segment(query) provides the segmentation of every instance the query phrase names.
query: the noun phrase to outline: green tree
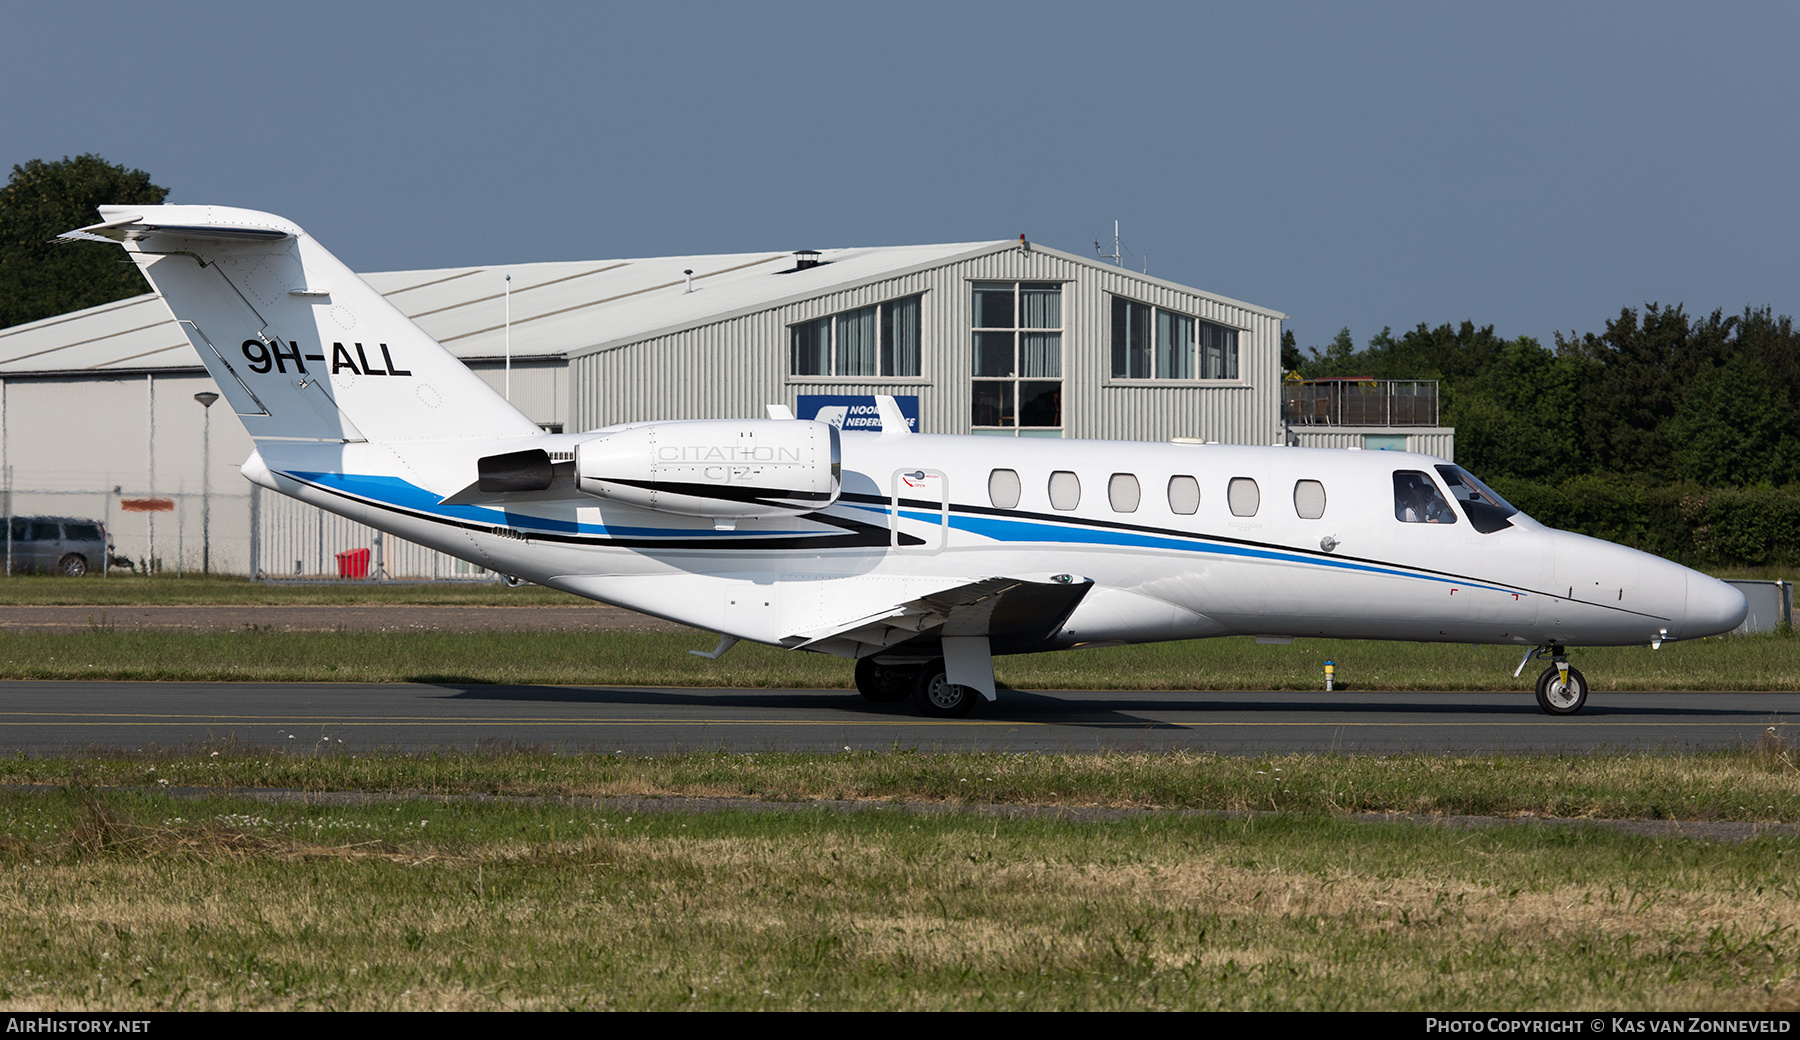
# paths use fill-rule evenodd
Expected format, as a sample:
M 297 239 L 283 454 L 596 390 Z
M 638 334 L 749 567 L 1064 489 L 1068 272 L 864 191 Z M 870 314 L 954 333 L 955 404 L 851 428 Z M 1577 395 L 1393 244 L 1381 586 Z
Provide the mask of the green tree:
M 1459 459 L 1474 472 L 1485 475 L 1560 481 L 1584 471 L 1580 445 L 1580 387 L 1587 363 L 1571 357 L 1559 357 L 1530 337 L 1521 337 L 1505 343 L 1483 370 L 1446 383 L 1443 423 L 1456 429 L 1456 448 Z
M 1281 338 L 1281 364 L 1284 372 L 1295 372 L 1301 369 L 1305 360 L 1297 344 L 1296 337 L 1292 330 L 1283 330 Z
M 108 162 L 96 154 L 47 162 L 37 159 L 13 167 L 11 180 L 0 191 L 0 327 L 6 327 L 138 295 L 150 290 L 139 271 L 113 247 L 95 243 L 57 243 L 54 238 L 63 232 L 98 221 L 98 205 L 156 205 L 165 199 L 169 190 L 152 183 L 147 173 Z
M 1800 476 L 1800 438 L 1795 431 L 1787 391 L 1757 358 L 1740 354 L 1729 358 L 1722 366 L 1705 368 L 1685 387 L 1675 415 L 1666 425 L 1666 437 L 1672 443 L 1676 475 L 1710 487 L 1789 484 Z
M 1659 476 L 1670 472 L 1673 455 L 1666 424 L 1673 418 L 1679 405 L 1682 378 L 1693 374 L 1695 356 L 1716 353 L 1710 344 L 1703 343 L 1681 305 L 1665 309 L 1651 302 L 1641 316 L 1629 307 L 1606 323 L 1605 333 L 1556 338 L 1558 354 L 1589 362 L 1590 368 L 1582 386 L 1582 450 L 1595 471 Z

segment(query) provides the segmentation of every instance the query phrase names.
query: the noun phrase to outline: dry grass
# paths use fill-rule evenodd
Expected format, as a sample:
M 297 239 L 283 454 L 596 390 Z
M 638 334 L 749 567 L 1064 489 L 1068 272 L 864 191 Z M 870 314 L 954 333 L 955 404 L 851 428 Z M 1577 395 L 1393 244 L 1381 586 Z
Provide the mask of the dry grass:
M 15 824 L 36 813 L 57 822 L 0 850 L 0 1004 L 13 1010 L 127 1008 L 259 1009 L 862 1008 L 1742 1009 L 1795 1007 L 1800 903 L 1786 840 L 1726 845 L 1535 828 L 1458 831 L 1277 816 L 1230 820 L 1156 816 L 1100 825 L 893 812 L 639 815 L 545 806 L 406 804 L 355 810 L 92 796 L 13 801 Z
M 224 792 L 247 788 L 589 798 L 674 796 L 799 801 L 828 800 L 1079 806 L 1339 814 L 1368 812 L 1800 823 L 1799 736 L 1772 727 L 1757 746 L 1739 751 L 1518 756 L 1344 755 L 1225 756 L 1198 752 L 1073 754 L 858 752 L 835 755 L 699 753 L 657 756 L 562 754 L 534 750 L 353 756 L 341 753 L 314 754 L 221 745 L 217 750 L 98 754 L 87 758 L 0 758 L 0 784 L 203 788 Z

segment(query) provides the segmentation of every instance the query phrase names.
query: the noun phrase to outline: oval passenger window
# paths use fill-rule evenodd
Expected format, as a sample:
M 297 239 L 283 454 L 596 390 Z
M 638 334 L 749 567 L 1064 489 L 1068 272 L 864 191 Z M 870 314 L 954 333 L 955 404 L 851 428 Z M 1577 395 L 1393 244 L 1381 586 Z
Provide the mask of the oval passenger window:
M 1172 476 L 1169 482 L 1167 492 L 1169 507 L 1172 513 L 1190 516 L 1196 512 L 1200 501 L 1200 488 L 1195 477 L 1188 475 Z
M 1301 480 L 1296 483 L 1294 490 L 1294 503 L 1297 515 L 1304 519 L 1318 519 L 1322 517 L 1326 504 L 1326 494 L 1321 482 L 1314 480 Z
M 1080 495 L 1080 487 L 1078 477 L 1071 471 L 1056 471 L 1051 475 L 1049 483 L 1049 495 L 1053 508 L 1066 511 L 1075 509 L 1079 503 Z
M 1228 486 L 1228 502 L 1231 513 L 1236 516 L 1247 517 L 1256 515 L 1260 504 L 1260 491 L 1256 482 L 1253 478 L 1239 477 L 1231 479 Z
M 996 469 L 991 471 L 988 488 L 991 503 L 995 508 L 1012 509 L 1017 507 L 1021 496 L 1021 481 L 1016 471 L 1009 469 Z
M 1109 501 L 1114 512 L 1129 513 L 1137 511 L 1141 496 L 1140 486 L 1136 477 L 1128 473 L 1117 473 L 1112 475 L 1109 482 Z

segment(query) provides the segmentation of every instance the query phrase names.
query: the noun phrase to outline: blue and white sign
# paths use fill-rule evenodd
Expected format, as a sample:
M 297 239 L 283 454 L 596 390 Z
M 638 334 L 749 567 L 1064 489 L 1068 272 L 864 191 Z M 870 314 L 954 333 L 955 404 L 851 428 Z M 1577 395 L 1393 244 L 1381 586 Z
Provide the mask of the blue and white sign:
M 845 430 L 868 432 L 880 432 L 882 425 L 874 396 L 844 395 L 798 395 L 797 400 L 796 419 L 815 419 Z M 895 396 L 896 401 L 912 432 L 919 432 L 919 404 L 917 395 Z

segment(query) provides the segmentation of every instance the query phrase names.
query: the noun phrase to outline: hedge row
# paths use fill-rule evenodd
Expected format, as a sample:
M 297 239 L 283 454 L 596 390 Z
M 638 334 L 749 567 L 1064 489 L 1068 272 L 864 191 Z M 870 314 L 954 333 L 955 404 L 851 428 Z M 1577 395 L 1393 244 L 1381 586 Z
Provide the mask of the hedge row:
M 1709 488 L 1690 483 L 1648 486 L 1628 478 L 1593 475 L 1575 477 L 1556 485 L 1501 478 L 1491 481 L 1494 489 L 1523 511 L 1546 525 L 1616 542 L 1692 565 L 1731 567 L 1800 565 L 1800 485 L 1731 489 Z

